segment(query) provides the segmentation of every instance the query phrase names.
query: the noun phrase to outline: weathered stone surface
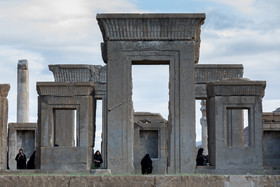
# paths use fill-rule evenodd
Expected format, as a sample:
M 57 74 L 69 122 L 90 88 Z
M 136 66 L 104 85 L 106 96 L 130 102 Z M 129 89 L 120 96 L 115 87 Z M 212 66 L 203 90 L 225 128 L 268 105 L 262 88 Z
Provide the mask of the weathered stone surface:
M 230 78 L 242 78 L 243 76 L 243 65 L 239 64 L 196 64 L 195 67 L 195 83 L 198 84 L 205 84 L 211 82 L 219 81 Z
M 57 82 L 37 82 L 37 91 L 39 95 L 44 96 L 50 96 L 48 95 L 57 96 L 85 96 L 90 95 L 92 94 L 94 89 L 93 88 L 94 83 L 92 82 L 85 82 L 75 83 Z
M 128 40 L 170 40 L 194 40 L 198 39 L 201 35 L 196 35 L 199 30 L 197 29 L 203 23 L 205 18 L 205 14 L 199 13 L 201 14 L 97 14 L 97 18 L 100 28 L 102 32 L 104 41 L 113 40 L 121 41 Z
M 280 155 L 280 114 L 277 109 L 275 110 L 276 111 L 263 113 L 263 147 L 264 153 L 263 151 L 264 157 L 264 161 L 263 159 L 264 166 L 269 167 L 276 168 L 280 168 L 280 159 L 279 161 Z
M 133 123 L 132 92 L 131 67 L 132 63 L 143 64 L 162 64 L 168 62 L 170 67 L 170 80 L 169 127 L 169 162 L 169 173 L 180 173 L 193 172 L 195 165 L 195 129 L 194 112 L 195 108 L 194 89 L 194 63 L 193 54 L 194 46 L 192 42 L 186 41 L 141 41 L 137 42 L 129 41 L 108 41 L 108 61 L 107 65 L 108 75 L 107 89 L 108 131 L 108 149 L 111 153 L 108 152 L 108 168 L 112 169 L 113 173 L 120 170 L 118 168 L 126 168 L 123 172 L 125 173 L 134 171 L 133 166 L 133 128 Z M 120 141 L 119 145 L 115 144 Z M 115 157 L 119 154 L 119 158 Z M 122 163 L 121 161 L 127 161 Z
M 28 161 L 31 156 L 35 150 L 36 145 L 36 141 L 35 139 L 37 131 L 37 124 L 35 123 L 9 123 L 8 128 L 8 151 L 9 151 L 8 155 L 9 159 L 9 166 L 10 170 L 15 170 L 16 168 L 16 164 L 15 157 L 21 147 L 23 149 Z
M 10 89 L 10 85 L 8 84 L 0 84 L 0 97 L 6 98 Z
M 108 168 L 112 169 L 112 172 L 130 173 L 134 172 L 133 163 L 133 120 L 132 93 L 131 65 L 136 64 L 142 64 L 146 65 L 151 64 L 157 65 L 164 64 L 170 66 L 170 79 L 169 128 L 169 154 L 168 173 L 180 173 L 193 172 L 195 165 L 195 132 L 194 112 L 195 108 L 194 97 L 194 65 L 198 60 L 200 36 L 200 27 L 205 18 L 205 14 L 102 14 L 98 14 L 97 18 L 103 37 L 105 44 L 103 44 L 102 51 L 106 53 L 102 55 L 107 62 L 107 109 L 108 139 L 107 143 L 108 157 Z M 175 32 L 178 28 L 183 28 L 179 32 Z
M 238 81 L 224 81 L 207 84 L 208 97 L 207 104 L 207 120 L 208 126 L 209 164 L 217 169 L 222 169 L 227 173 L 226 169 L 230 170 L 239 169 L 262 169 L 262 159 L 263 161 L 262 150 L 262 97 L 264 92 L 265 82 Z M 235 110 L 246 109 L 249 111 L 248 117 L 249 123 L 249 141 L 247 146 L 241 143 L 243 141 L 236 131 L 242 133 L 244 127 L 240 120 L 240 116 L 238 113 L 237 118 L 233 118 L 230 112 L 235 109 Z M 227 89 L 233 88 L 233 92 L 231 94 Z M 232 120 L 237 120 L 238 123 L 233 123 Z M 232 127 L 238 124 L 238 128 Z M 235 139 L 239 137 L 239 141 Z M 258 90 L 254 88 L 259 87 Z M 245 85 L 245 88 L 241 87 Z
M 8 101 L 6 97 L 7 97 L 10 87 L 10 85 L 8 84 L 0 84 L 0 151 L 0 170 L 6 170 L 7 168 L 7 130 L 8 112 Z
M 49 65 L 49 70 L 52 71 L 54 76 L 55 82 L 87 82 L 92 81 L 96 83 L 98 82 L 102 83 L 106 83 L 106 66 L 96 65 L 81 65 L 59 64 L 57 65 Z
M 207 88 L 207 93 L 208 97 L 219 96 L 264 96 L 264 90 L 266 86 L 266 82 L 264 81 L 251 81 L 247 79 L 226 79 L 224 80 L 211 83 L 208 83 Z
M 190 175 L 184 176 L 71 176 L 67 176 L 63 175 L 59 176 L 8 176 L 2 175 L 0 178 L 0 183 L 7 187 L 21 186 L 23 185 L 32 187 L 33 186 L 64 187 L 89 186 L 114 187 L 120 187 L 118 186 L 127 187 L 144 187 L 142 186 L 149 187 L 203 187 L 207 186 L 224 187 L 231 187 L 250 186 L 261 187 L 265 186 L 270 187 L 276 187 L 280 185 L 280 175 L 272 176 L 274 175 L 262 176 L 257 175 L 255 176 L 234 175 L 226 176 L 221 175 L 215 176 L 208 175 L 194 176 Z
M 95 133 L 94 120 L 95 119 L 94 112 L 95 108 L 94 91 L 94 82 L 82 83 L 50 82 L 48 83 L 37 83 L 37 90 L 39 95 L 38 104 L 39 104 L 38 109 L 38 146 L 37 150 L 39 150 L 37 156 L 40 162 L 41 169 L 61 169 L 77 171 L 90 169 L 92 162 L 92 149 L 94 145 L 94 137 Z M 68 144 L 65 136 L 62 140 L 55 137 L 64 136 L 66 135 L 61 131 L 57 132 L 55 130 L 57 124 L 60 129 L 64 127 L 69 129 L 69 126 L 63 124 L 67 121 L 56 121 L 54 114 L 56 110 L 76 110 L 77 115 L 76 116 L 76 139 L 77 143 L 75 143 L 76 147 L 73 144 L 73 134 L 68 136 Z M 70 116 L 70 123 L 73 123 L 73 116 Z M 68 133 L 74 133 L 71 129 Z M 60 145 L 57 148 L 55 144 Z M 59 118 L 62 117 L 60 114 Z M 58 142 L 59 140 L 63 142 Z
M 29 78 L 28 61 L 26 60 L 19 60 L 18 63 L 17 88 L 17 122 L 20 123 L 28 123 L 29 121 Z
M 167 170 L 167 142 L 168 138 L 167 129 L 167 122 L 160 114 L 145 112 L 135 112 L 134 115 L 134 166 L 136 174 L 141 174 L 141 161 L 143 157 L 147 154 L 149 154 L 153 162 L 153 174 L 166 174 Z
M 280 130 L 279 128 L 276 132 L 274 128 L 273 131 L 272 131 L 265 129 L 263 133 L 263 158 L 264 156 L 263 161 L 264 166 L 269 166 L 275 168 L 280 168 L 280 158 L 279 160 L 280 154 Z

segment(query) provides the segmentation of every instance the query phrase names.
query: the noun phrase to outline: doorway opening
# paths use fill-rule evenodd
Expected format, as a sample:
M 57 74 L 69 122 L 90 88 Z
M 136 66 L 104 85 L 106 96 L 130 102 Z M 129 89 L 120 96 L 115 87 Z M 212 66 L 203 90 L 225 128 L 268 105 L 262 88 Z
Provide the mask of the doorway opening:
M 133 94 L 132 96 L 133 102 L 134 112 L 144 112 L 159 113 L 168 121 L 169 109 L 168 111 L 169 93 L 169 69 L 168 62 L 164 62 L 165 66 L 160 63 L 160 65 L 142 65 L 146 63 L 141 63 L 133 62 L 132 71 Z
M 101 150 L 102 144 L 102 100 L 96 100 L 96 118 L 95 125 L 96 123 L 95 132 L 95 140 L 94 151 L 95 153 L 98 149 L 101 153 L 102 154 Z

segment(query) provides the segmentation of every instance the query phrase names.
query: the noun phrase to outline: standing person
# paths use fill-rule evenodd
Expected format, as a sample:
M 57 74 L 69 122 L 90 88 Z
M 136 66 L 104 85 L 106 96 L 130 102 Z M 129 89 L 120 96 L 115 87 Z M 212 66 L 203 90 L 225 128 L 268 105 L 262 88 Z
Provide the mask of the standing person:
M 99 150 L 97 150 L 94 155 L 94 160 L 95 166 L 96 168 L 100 168 L 100 166 L 103 162 L 103 160 Z
M 142 174 L 151 174 L 153 169 L 152 162 L 152 161 L 149 154 L 146 154 L 141 161 L 141 164 Z
M 19 149 L 19 153 L 17 154 L 15 159 L 17 162 L 17 169 L 26 169 L 26 156 L 23 152 L 23 149 Z
M 204 155 L 203 154 L 204 149 L 203 148 L 199 148 L 196 160 L 196 165 L 199 166 L 206 166 L 207 165 L 206 160 L 206 156 Z

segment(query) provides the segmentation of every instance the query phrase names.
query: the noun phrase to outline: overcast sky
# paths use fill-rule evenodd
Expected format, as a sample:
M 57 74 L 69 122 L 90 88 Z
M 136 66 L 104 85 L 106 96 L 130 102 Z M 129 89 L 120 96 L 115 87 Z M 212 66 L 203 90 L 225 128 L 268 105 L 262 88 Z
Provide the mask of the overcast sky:
M 29 60 L 30 78 L 30 122 L 37 122 L 37 104 L 36 81 L 53 81 L 52 73 L 48 69 L 48 64 L 87 64 L 104 65 L 101 57 L 100 44 L 103 40 L 95 17 L 97 13 L 113 12 L 164 13 L 206 13 L 206 19 L 201 31 L 200 64 L 244 64 L 244 76 L 253 80 L 263 80 L 267 81 L 266 93 L 263 102 L 263 111 L 272 111 L 280 106 L 279 88 L 280 84 L 279 78 L 280 72 L 280 0 L 175 0 L 169 1 L 163 0 L 61 0 L 0 0 L 0 60 L 1 66 L 0 71 L 1 83 L 8 83 L 12 85 L 9 94 L 9 122 L 16 122 L 16 99 L 17 63 L 20 58 Z M 133 95 L 135 111 L 147 111 L 161 113 L 166 119 L 168 114 L 167 106 L 168 98 L 168 67 L 163 66 L 155 67 L 138 66 L 133 68 Z M 197 116 L 197 140 L 201 139 L 200 134 L 199 116 Z M 196 111 L 199 115 L 199 103 Z M 99 124 L 101 117 L 99 112 L 98 118 Z M 100 126 L 97 133 L 100 134 Z

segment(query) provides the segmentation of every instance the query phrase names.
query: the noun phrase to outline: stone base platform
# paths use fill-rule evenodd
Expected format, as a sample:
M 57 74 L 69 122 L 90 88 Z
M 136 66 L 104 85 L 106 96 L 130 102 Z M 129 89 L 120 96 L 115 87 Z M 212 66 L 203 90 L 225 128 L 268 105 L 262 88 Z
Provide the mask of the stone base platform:
M 201 174 L 220 175 L 226 175 L 224 174 L 231 175 L 280 175 L 280 168 L 274 167 L 263 167 L 263 168 L 259 170 L 245 169 L 230 169 L 232 170 L 224 169 L 216 169 L 212 166 L 196 166 L 195 174 Z
M 161 175 L 155 176 L 156 175 L 145 176 L 141 175 L 119 176 L 100 176 L 76 174 L 77 175 L 57 175 L 53 174 L 45 175 L 10 175 L 6 174 L 4 175 L 0 175 L 0 182 L 1 186 L 9 187 L 26 186 L 46 186 L 57 187 L 55 186 L 64 187 L 89 186 L 116 187 L 176 187 L 205 187 L 209 186 L 214 187 L 231 187 L 235 186 L 250 187 L 252 186 L 257 187 L 275 187 L 280 186 L 280 175 L 211 175 L 187 175 L 165 176 Z

